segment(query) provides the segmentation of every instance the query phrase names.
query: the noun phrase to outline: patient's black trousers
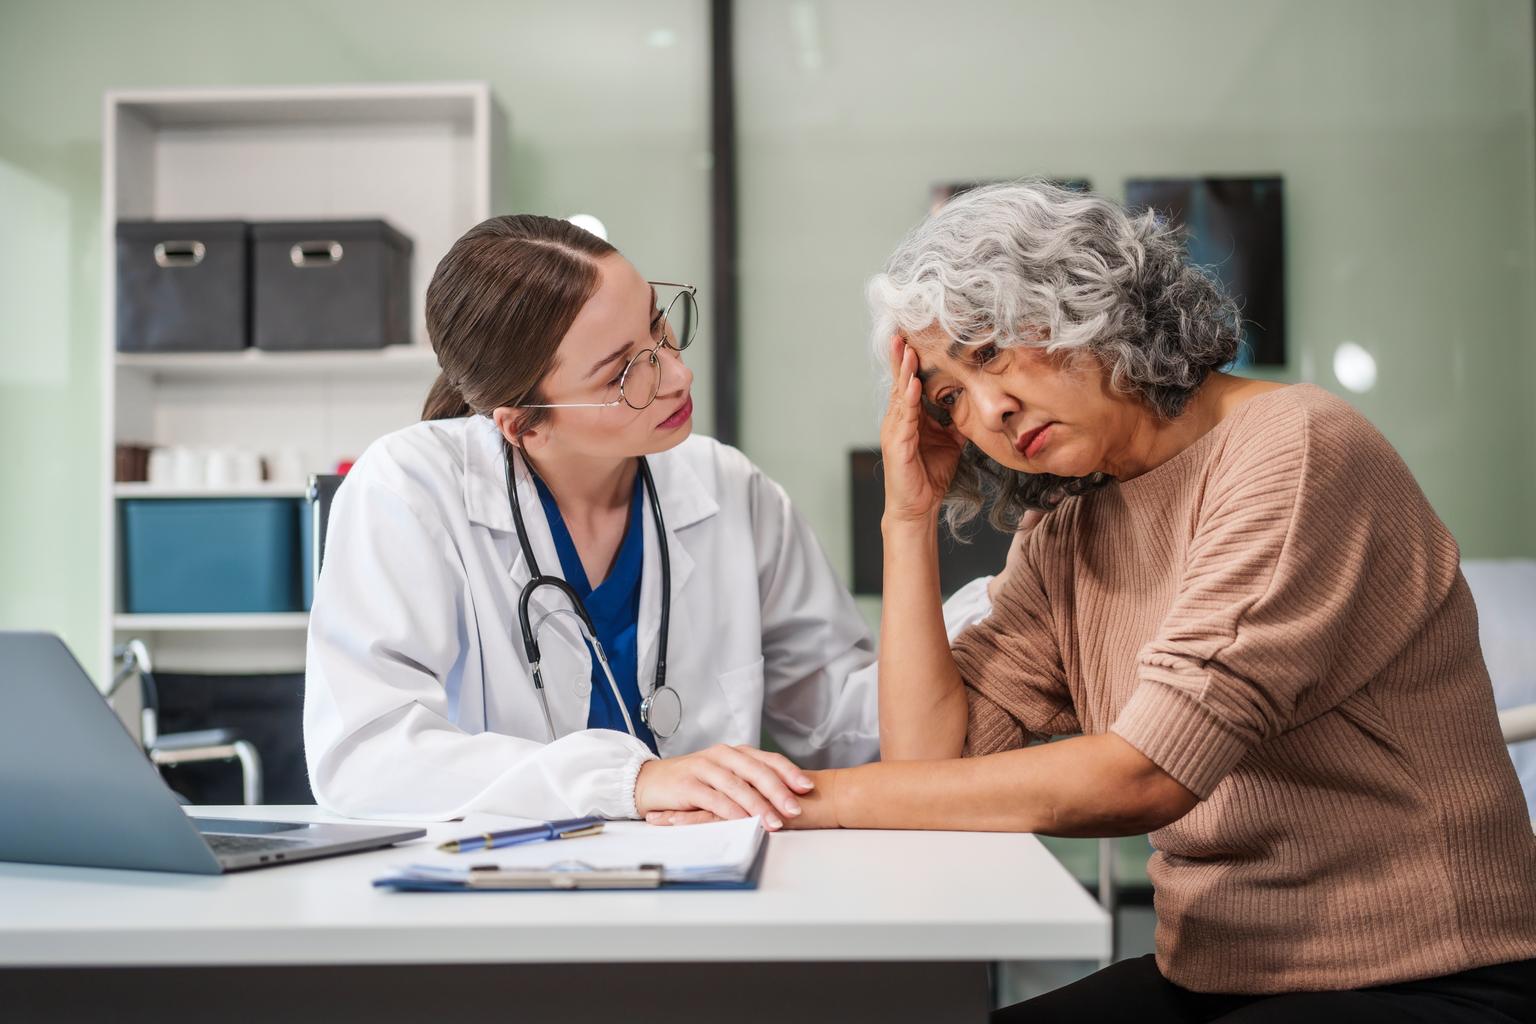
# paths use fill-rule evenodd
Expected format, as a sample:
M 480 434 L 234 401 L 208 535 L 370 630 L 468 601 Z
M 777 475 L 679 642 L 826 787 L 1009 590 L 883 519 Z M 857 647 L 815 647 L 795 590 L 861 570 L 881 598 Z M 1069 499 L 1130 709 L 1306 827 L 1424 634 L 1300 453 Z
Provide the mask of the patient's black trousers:
M 1533 1024 L 1536 1020 L 1536 959 L 1480 968 L 1437 978 L 1356 990 L 1259 996 L 1194 993 L 1169 982 L 1161 975 L 1151 954 L 1115 964 L 1081 980 L 1031 1000 L 993 1012 L 992 1024 L 1110 1024 L 1121 1021 L 1137 1024 L 1279 1024 L 1284 1021 L 1305 1024 L 1388 1024 Z

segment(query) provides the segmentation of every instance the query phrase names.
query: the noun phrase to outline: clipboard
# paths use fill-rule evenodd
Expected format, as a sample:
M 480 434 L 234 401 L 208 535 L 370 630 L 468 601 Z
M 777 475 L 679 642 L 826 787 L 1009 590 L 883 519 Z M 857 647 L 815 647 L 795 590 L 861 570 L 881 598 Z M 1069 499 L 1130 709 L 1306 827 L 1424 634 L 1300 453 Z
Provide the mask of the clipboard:
M 649 864 L 627 869 L 555 870 L 501 870 L 491 866 L 481 869 L 471 867 L 468 881 L 398 875 L 374 879 L 373 888 L 396 892 L 482 893 L 489 892 L 598 892 L 672 890 L 715 891 L 746 891 L 758 889 L 770 839 L 766 834 L 750 867 L 741 880 L 691 881 L 665 878 L 663 865 Z

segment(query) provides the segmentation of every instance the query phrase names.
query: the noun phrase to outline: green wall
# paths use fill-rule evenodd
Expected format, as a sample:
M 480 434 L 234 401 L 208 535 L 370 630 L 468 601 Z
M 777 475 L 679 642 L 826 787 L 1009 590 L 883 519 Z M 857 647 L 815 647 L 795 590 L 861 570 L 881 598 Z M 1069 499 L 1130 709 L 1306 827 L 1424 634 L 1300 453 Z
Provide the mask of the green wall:
M 594 213 L 606 221 L 611 237 L 644 272 L 661 279 L 708 283 L 707 234 L 707 37 L 700 4 L 689 0 L 588 2 L 465 0 L 432 4 L 379 0 L 175 2 L 171 0 L 0 0 L 0 581 L 0 627 L 53 629 L 87 659 L 99 640 L 101 472 L 101 95 L 110 88 L 463 80 L 488 80 L 510 123 L 500 191 L 512 208 L 553 214 Z M 704 335 L 690 361 L 708 380 L 709 338 Z M 700 426 L 714 422 L 709 395 L 698 395 Z
M 1334 348 L 1349 339 L 1373 352 L 1380 368 L 1375 390 L 1350 397 L 1400 449 L 1469 556 L 1536 555 L 1536 358 L 1532 352 L 1536 234 L 1531 5 L 1520 0 L 1312 0 L 891 3 L 874 0 L 752 0 L 738 4 L 744 448 L 788 487 L 844 571 L 849 555 L 845 449 L 875 442 L 880 404 L 866 342 L 863 284 L 924 209 L 932 181 L 1032 175 L 1086 176 L 1111 195 L 1132 175 L 1283 173 L 1287 184 L 1291 364 L 1282 376 L 1340 390 L 1330 370 Z M 486 79 L 511 120 L 503 190 L 515 209 L 603 216 L 615 240 L 647 273 L 708 283 L 705 5 L 700 2 L 232 2 L 0 0 L 0 581 L 0 627 L 48 627 L 88 651 L 99 629 L 101 93 L 113 87 Z M 708 379 L 709 337 L 693 361 Z
M 1331 371 L 1335 347 L 1352 340 L 1375 354 L 1379 380 L 1373 392 L 1348 396 L 1398 447 L 1469 556 L 1536 555 L 1536 361 L 1533 107 L 1531 4 L 1515 0 L 1216 0 L 907 4 L 841 0 L 825 3 L 758 2 L 740 5 L 745 446 L 790 489 L 841 566 L 850 559 L 846 447 L 877 442 L 881 397 L 872 390 L 863 284 L 926 209 L 931 182 L 1038 175 L 1090 178 L 1097 190 L 1120 197 L 1127 176 L 1278 173 L 1285 177 L 1291 365 L 1280 376 L 1343 392 Z

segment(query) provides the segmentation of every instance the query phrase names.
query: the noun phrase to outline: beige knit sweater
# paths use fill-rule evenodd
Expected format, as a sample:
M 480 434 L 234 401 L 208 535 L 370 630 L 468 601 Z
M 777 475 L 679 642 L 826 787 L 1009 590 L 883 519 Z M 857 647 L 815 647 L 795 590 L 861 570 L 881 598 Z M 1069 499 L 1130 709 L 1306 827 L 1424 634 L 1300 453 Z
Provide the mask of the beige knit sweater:
M 1312 386 L 1298 385 L 1252 397 L 1176 457 L 1140 477 L 1066 502 L 1033 531 L 1026 559 L 989 618 L 956 639 L 954 651 L 970 696 L 969 756 L 1002 751 L 1048 735 L 1114 731 L 1202 799 L 1190 814 L 1153 834 L 1158 965 L 1170 981 L 1201 992 L 1265 993 L 1350 988 L 1437 975 L 1536 956 L 1536 842 L 1498 725 L 1471 595 L 1459 569 L 1458 548 L 1391 445 L 1349 405 Z

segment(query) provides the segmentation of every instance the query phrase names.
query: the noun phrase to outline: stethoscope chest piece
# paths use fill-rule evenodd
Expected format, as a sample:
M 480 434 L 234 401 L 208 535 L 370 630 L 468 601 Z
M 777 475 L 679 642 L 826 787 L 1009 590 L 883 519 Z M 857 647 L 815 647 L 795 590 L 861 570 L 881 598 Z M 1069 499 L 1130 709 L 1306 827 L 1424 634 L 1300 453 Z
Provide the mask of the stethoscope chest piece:
M 675 734 L 680 726 L 682 718 L 682 701 L 677 691 L 667 684 L 656 688 L 641 702 L 641 718 L 651 732 L 658 740 L 669 738 Z

